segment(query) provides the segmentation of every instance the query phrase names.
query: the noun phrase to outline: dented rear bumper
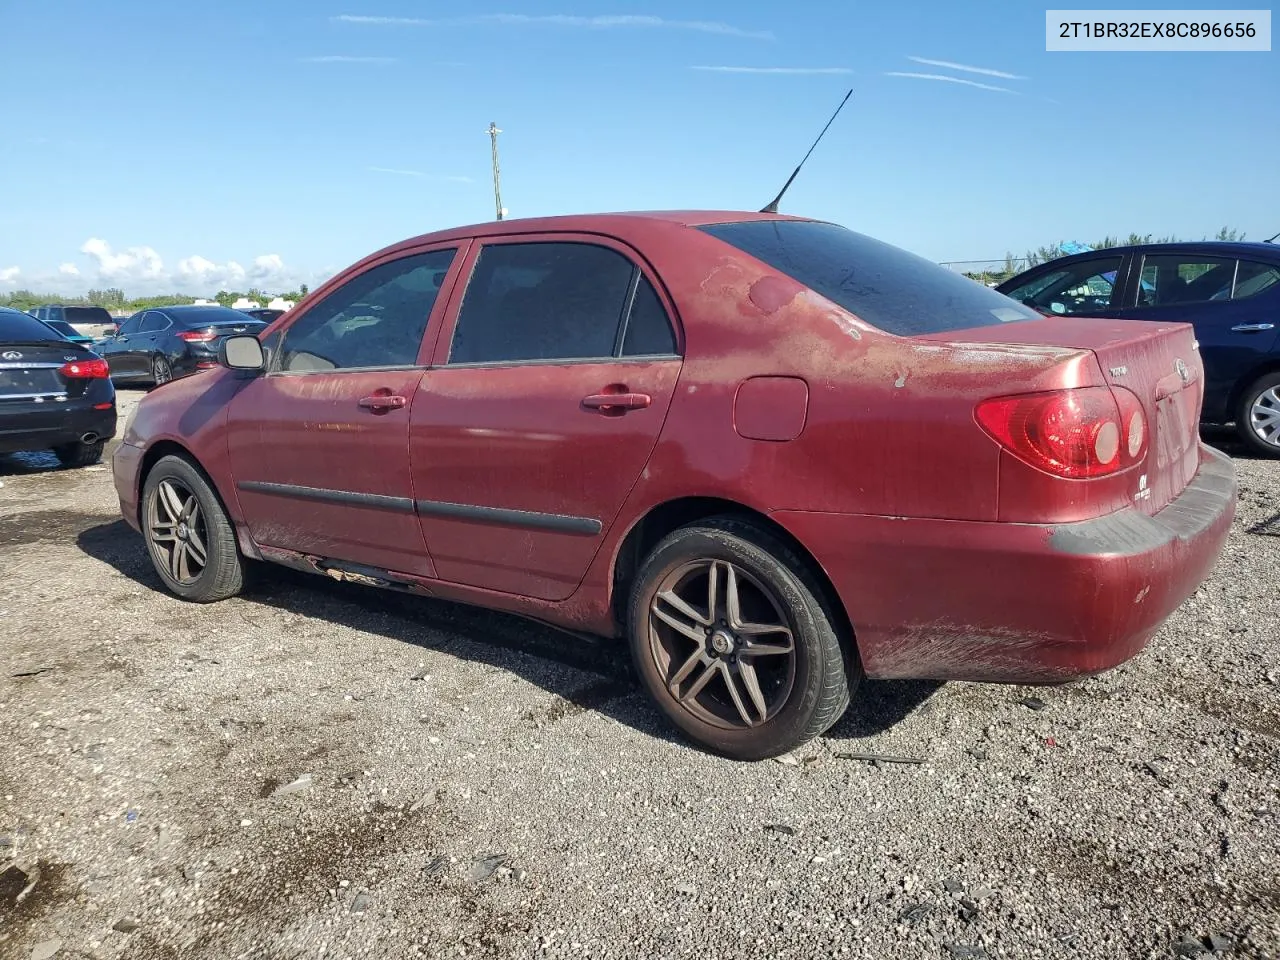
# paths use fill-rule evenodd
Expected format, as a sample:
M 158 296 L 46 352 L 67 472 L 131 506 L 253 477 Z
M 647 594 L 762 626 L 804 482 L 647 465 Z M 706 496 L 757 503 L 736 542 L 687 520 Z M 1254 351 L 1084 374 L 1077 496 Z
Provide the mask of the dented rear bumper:
M 1198 472 L 1178 497 L 1152 517 L 1127 509 L 1102 518 L 1067 524 L 1043 525 L 780 512 L 773 517 L 812 550 L 840 594 L 852 622 L 865 669 L 872 677 L 982 680 L 1010 682 L 1058 682 L 1102 672 L 1136 655 L 1161 625 L 1209 574 L 1223 548 L 1235 512 L 1236 478 L 1230 458 L 1202 445 Z

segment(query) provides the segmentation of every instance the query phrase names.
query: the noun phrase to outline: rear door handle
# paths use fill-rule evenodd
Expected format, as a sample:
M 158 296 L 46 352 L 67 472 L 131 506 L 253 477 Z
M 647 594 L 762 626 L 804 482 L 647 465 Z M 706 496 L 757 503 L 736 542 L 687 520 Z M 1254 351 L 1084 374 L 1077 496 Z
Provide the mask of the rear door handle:
M 1268 323 L 1255 323 L 1251 324 L 1241 324 L 1230 328 L 1234 332 L 1243 332 L 1248 333 L 1268 331 L 1274 329 L 1274 324 Z
M 387 412 L 391 410 L 404 408 L 407 402 L 405 397 L 396 395 L 373 395 L 362 398 L 358 401 L 359 406 L 377 413 Z
M 650 395 L 639 393 L 631 393 L 605 393 L 590 395 L 582 399 L 583 407 L 603 413 L 621 412 L 646 408 L 651 405 L 652 399 Z

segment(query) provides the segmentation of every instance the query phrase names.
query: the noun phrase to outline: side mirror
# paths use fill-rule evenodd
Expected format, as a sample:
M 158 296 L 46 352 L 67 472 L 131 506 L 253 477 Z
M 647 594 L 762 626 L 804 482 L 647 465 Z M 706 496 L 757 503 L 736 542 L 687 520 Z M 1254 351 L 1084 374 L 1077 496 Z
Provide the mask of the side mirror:
M 244 335 L 226 337 L 219 347 L 218 361 L 221 365 L 233 370 L 260 371 L 265 367 L 265 355 L 259 340 L 253 336 Z

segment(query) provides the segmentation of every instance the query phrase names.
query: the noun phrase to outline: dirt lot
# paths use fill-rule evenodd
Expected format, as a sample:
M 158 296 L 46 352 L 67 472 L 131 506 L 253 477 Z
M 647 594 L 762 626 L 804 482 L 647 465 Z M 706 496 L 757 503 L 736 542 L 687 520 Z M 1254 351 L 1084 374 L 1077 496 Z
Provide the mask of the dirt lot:
M 0 463 L 0 958 L 582 957 L 1174 957 L 1216 948 L 1252 958 L 1280 956 L 1280 655 L 1280 466 L 1234 453 L 1243 486 L 1238 519 L 1220 569 L 1135 661 L 1100 678 L 1055 689 L 924 683 L 869 683 L 838 728 L 785 762 L 735 764 L 708 756 L 671 737 L 630 678 L 622 652 L 509 618 L 273 571 L 245 597 L 210 607 L 191 606 L 162 593 L 139 540 L 118 518 L 108 469 L 62 470 L 35 456 Z M 840 756 L 854 751 L 923 759 L 921 764 L 871 763 Z

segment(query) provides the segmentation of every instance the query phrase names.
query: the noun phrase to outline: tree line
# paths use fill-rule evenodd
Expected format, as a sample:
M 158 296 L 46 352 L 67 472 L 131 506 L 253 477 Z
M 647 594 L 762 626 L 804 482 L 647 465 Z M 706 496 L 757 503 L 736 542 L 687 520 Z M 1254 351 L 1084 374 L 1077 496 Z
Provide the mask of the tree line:
M 83 297 L 67 297 L 49 293 L 40 293 L 25 289 L 19 289 L 7 294 L 0 294 L 0 306 L 26 311 L 45 304 L 90 305 L 103 307 L 111 311 L 133 313 L 146 309 L 168 306 L 193 304 L 197 298 L 183 294 L 175 294 L 128 298 L 121 288 L 91 289 Z M 295 303 L 309 293 L 308 285 L 302 284 L 298 289 L 278 294 L 270 294 L 258 288 L 250 288 L 247 292 L 220 290 L 212 299 L 220 305 L 230 307 L 239 299 L 245 298 L 258 301 L 264 305 L 276 297 Z

